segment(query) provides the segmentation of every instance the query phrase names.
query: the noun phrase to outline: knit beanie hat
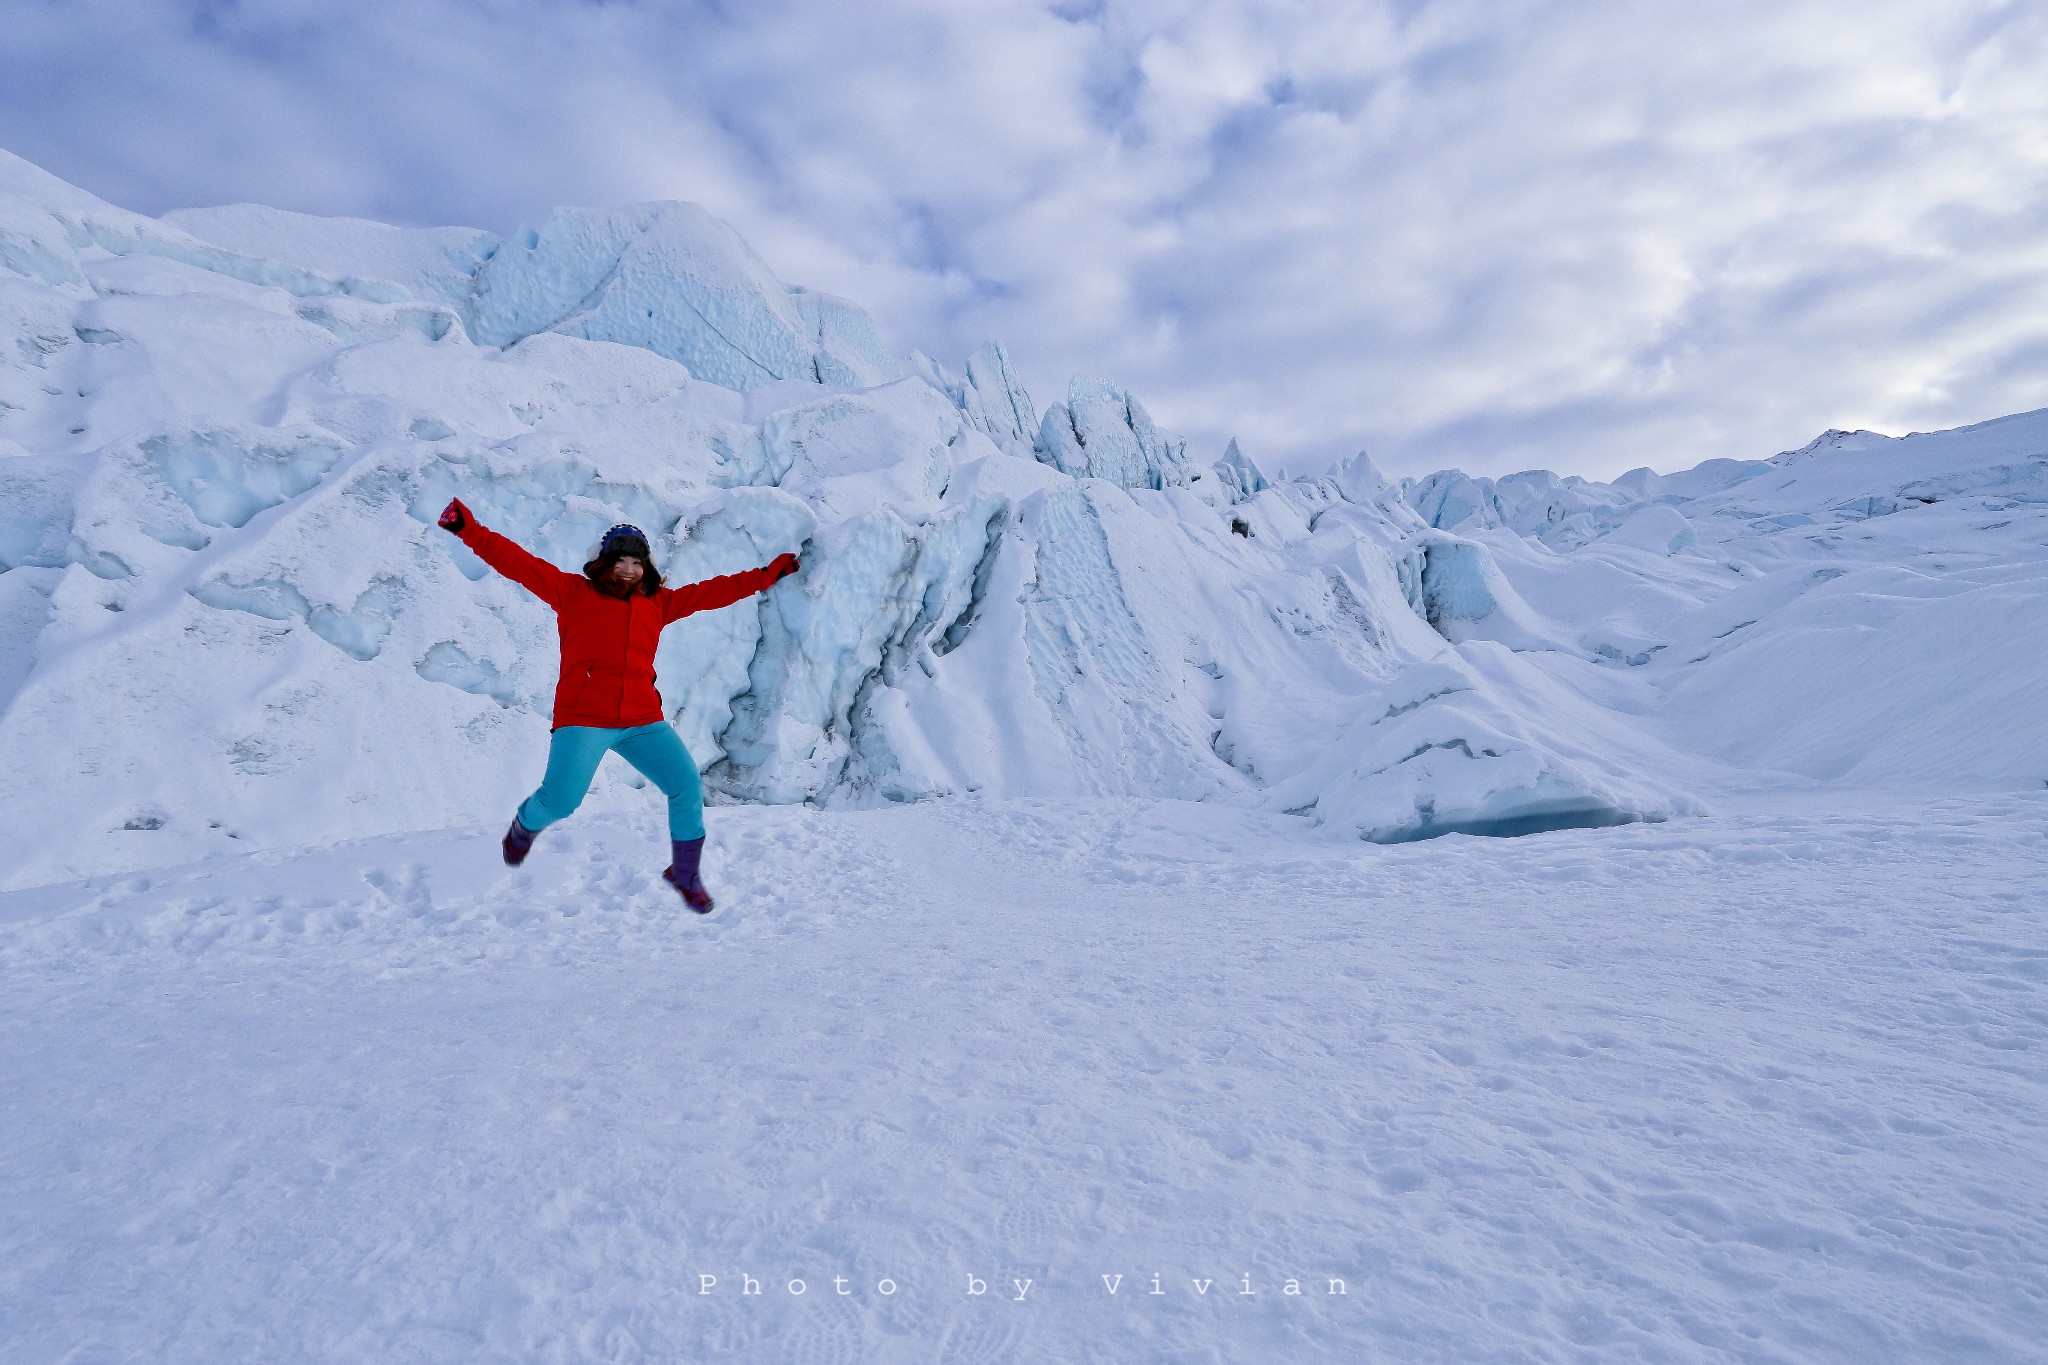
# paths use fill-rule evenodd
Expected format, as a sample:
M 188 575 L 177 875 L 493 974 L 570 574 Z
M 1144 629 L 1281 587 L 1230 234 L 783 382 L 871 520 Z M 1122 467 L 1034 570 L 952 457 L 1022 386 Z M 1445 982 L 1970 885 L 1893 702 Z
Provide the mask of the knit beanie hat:
M 629 524 L 619 524 L 612 527 L 605 535 L 599 545 L 598 559 L 614 558 L 626 555 L 635 555 L 648 562 L 652 562 L 651 550 L 647 538 L 639 528 Z

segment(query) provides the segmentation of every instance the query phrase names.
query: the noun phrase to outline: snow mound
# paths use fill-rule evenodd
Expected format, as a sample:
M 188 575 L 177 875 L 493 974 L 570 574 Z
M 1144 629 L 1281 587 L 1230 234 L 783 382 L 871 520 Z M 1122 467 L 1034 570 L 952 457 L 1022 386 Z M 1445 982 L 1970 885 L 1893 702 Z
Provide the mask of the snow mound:
M 1271 481 L 1257 463 L 1243 453 L 1234 437 L 1227 445 L 1224 454 L 1213 467 L 1221 485 L 1228 497 L 1234 502 L 1246 501 L 1271 487 Z
M 1125 489 L 1184 487 L 1202 478 L 1185 453 L 1185 442 L 1160 432 L 1142 405 L 1123 388 L 1104 380 L 1078 375 L 1071 383 L 1067 403 L 1049 406 L 1041 421 L 1037 446 L 1038 458 L 1072 476 L 1103 479 Z
M 831 295 L 789 290 L 731 228 L 691 203 L 659 203 L 614 210 L 557 209 L 538 230 L 523 229 L 481 264 L 465 306 L 465 319 L 475 340 L 501 348 L 544 330 L 638 347 L 680 363 L 701 379 L 743 392 L 773 380 L 799 378 L 834 384 L 870 384 L 896 377 L 900 370 L 883 351 L 871 319 L 859 308 Z
M 527 337 L 506 350 L 504 359 L 548 373 L 566 384 L 576 403 L 588 406 L 633 406 L 649 404 L 684 392 L 693 377 L 685 366 L 646 350 L 608 341 L 593 341 L 544 331 Z
M 1007 351 L 999 342 L 984 343 L 968 359 L 964 377 L 955 376 L 943 366 L 920 353 L 914 353 L 907 367 L 938 391 L 948 396 L 961 410 L 968 422 L 1003 452 L 1031 458 L 1039 425 L 1036 407 L 1013 368 Z
M 1410 600 L 1425 620 L 1452 642 L 1490 638 L 1520 649 L 1558 648 L 1549 627 L 1518 593 L 1484 543 L 1434 531 L 1415 537 L 1413 555 L 1402 565 L 1409 570 Z
M 1467 475 L 1457 470 L 1440 471 L 1408 485 L 1405 491 L 1408 501 L 1435 527 L 1446 530 L 1506 529 L 1560 550 L 1570 550 L 1613 532 L 1646 504 L 1675 504 L 1772 471 L 1769 461 L 1712 460 L 1680 474 L 1663 476 L 1646 469 L 1632 470 L 1609 485 L 1543 470 L 1517 473 L 1497 480 Z
M 1407 670 L 1374 710 L 1351 724 L 1323 756 L 1296 777 L 1275 787 L 1271 803 L 1385 844 L 1455 834 L 1510 836 L 1552 829 L 1593 828 L 1699 812 L 1702 806 L 1683 792 L 1563 738 L 1570 730 L 1554 725 L 1540 739 L 1512 705 L 1514 693 L 1456 654 L 1448 653 L 1430 664 Z
M 1616 529 L 1599 538 L 1605 546 L 1636 548 L 1660 555 L 1671 555 L 1698 544 L 1698 533 L 1682 513 L 1667 505 L 1655 505 L 1634 512 Z
M 1525 471 L 1498 480 L 1470 476 L 1454 470 L 1432 474 L 1409 489 L 1408 500 L 1436 527 L 1443 530 L 1506 529 L 1553 544 L 1572 544 L 1598 536 L 1621 522 L 1624 497 L 1574 476 L 1562 478 L 1548 471 Z
M 244 257 L 287 262 L 321 275 L 389 281 L 405 290 L 412 299 L 462 307 L 479 268 L 501 245 L 496 235 L 470 228 L 403 229 L 367 220 L 309 215 L 252 204 L 240 204 L 213 208 L 180 210 L 165 214 L 160 222 Z
M 285 261 L 228 251 L 159 221 L 111 206 L 4 151 L 0 151 L 0 269 L 74 296 L 91 294 L 80 253 L 95 250 L 116 256 L 156 256 L 250 284 L 275 287 L 301 298 L 342 293 L 385 303 L 405 299 L 404 290 L 386 281 L 311 271 Z

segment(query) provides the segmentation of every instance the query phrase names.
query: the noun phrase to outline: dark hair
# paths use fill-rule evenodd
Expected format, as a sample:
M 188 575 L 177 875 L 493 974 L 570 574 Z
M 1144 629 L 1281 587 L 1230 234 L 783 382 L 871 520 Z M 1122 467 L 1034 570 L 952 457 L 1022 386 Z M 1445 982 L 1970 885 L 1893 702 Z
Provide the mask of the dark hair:
M 608 590 L 607 580 L 614 564 L 620 559 L 629 557 L 641 561 L 645 572 L 635 591 L 652 596 L 664 585 L 662 576 L 649 557 L 635 546 L 631 548 L 618 547 L 587 562 L 583 571 L 587 579 L 601 590 Z

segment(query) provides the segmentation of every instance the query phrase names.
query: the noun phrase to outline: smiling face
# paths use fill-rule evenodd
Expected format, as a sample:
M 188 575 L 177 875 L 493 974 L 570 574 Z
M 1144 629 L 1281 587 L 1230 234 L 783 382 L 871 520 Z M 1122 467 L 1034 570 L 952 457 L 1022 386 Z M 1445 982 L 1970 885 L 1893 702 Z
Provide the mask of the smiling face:
M 613 561 L 607 576 L 611 583 L 623 591 L 630 592 L 638 588 L 645 576 L 647 567 L 643 561 L 636 556 L 626 554 Z

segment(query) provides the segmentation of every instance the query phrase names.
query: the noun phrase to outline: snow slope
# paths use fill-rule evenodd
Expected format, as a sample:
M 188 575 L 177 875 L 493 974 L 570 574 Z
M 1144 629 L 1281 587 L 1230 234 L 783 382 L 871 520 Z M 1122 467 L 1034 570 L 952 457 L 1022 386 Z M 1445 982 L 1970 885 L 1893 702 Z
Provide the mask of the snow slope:
M 1502 522 L 1506 497 L 1455 517 L 1441 491 L 1464 476 L 1441 473 L 1405 490 L 1418 510 L 1438 512 L 1438 525 L 1486 543 L 1516 594 L 1575 648 L 1639 675 L 1658 729 L 1687 747 L 1747 768 L 1771 768 L 1853 787 L 1961 791 L 2048 783 L 2048 718 L 2037 666 L 2048 615 L 2048 410 L 1907 438 L 1835 431 L 1774 459 L 1662 478 L 1642 469 L 1609 485 L 1580 484 L 1578 510 L 1528 508 Z M 1609 531 L 1585 541 L 1588 508 L 1598 509 Z

